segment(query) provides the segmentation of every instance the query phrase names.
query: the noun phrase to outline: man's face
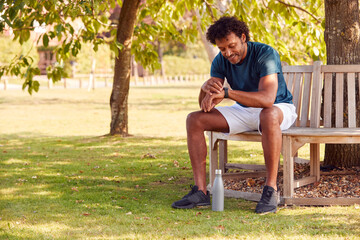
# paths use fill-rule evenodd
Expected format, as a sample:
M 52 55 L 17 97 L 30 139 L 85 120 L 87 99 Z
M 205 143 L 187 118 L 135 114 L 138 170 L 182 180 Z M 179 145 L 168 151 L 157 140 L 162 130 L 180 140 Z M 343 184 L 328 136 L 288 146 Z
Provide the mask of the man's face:
M 236 64 L 241 62 L 246 57 L 247 49 L 246 37 L 245 37 L 244 33 L 241 38 L 240 38 L 232 32 L 229 34 L 224 38 L 222 39 L 216 39 L 215 41 L 217 46 L 221 52 L 224 57 L 229 60 L 232 64 Z

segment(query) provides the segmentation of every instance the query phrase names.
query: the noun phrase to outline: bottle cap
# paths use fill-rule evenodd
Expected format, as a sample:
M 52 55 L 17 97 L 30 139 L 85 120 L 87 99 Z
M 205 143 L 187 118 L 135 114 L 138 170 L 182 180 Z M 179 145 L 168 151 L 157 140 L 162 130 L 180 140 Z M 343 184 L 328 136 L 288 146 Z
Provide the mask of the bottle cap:
M 221 169 L 216 169 L 215 172 L 215 174 L 221 174 Z

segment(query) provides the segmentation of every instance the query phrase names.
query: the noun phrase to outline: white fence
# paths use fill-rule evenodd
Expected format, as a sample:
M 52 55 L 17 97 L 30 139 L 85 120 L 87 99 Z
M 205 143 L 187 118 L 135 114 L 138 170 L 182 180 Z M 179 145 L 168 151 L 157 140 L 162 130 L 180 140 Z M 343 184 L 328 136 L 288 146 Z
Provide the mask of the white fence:
M 112 87 L 113 79 L 113 74 L 111 73 L 102 74 L 101 72 L 96 74 L 78 74 L 71 78 L 63 78 L 61 81 L 54 84 L 51 80 L 48 80 L 46 75 L 42 75 L 34 76 L 34 80 L 39 81 L 42 88 L 45 86 L 50 89 L 51 88 L 87 88 L 88 90 L 93 89 L 107 87 Z M 201 75 L 187 75 L 165 76 L 159 76 L 131 77 L 130 84 L 132 86 L 152 86 L 169 84 L 178 83 L 182 83 L 200 81 L 206 81 L 209 77 L 208 73 Z M 0 90 L 15 89 L 21 89 L 22 85 L 19 80 L 17 84 L 10 83 L 12 79 L 7 76 L 3 76 L 0 82 Z

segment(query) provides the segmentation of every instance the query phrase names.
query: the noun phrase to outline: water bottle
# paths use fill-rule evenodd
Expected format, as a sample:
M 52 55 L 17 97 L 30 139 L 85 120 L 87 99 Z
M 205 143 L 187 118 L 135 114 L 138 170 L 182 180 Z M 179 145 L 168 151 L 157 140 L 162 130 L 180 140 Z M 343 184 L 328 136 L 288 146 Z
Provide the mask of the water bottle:
M 212 210 L 215 211 L 223 211 L 224 209 L 224 187 L 222 178 L 221 169 L 216 169 L 215 172 L 215 178 L 212 189 Z

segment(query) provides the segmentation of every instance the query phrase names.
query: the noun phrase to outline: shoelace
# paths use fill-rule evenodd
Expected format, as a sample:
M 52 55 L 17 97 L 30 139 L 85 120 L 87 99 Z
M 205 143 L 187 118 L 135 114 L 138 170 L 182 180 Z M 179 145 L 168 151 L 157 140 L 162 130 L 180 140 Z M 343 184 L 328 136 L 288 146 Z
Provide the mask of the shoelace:
M 261 200 L 262 201 L 264 201 L 269 202 L 273 193 L 274 192 L 271 192 L 268 188 L 267 191 L 266 190 L 265 194 L 262 195 Z
M 196 192 L 194 187 L 196 187 L 194 185 L 190 184 L 191 191 L 186 195 L 182 198 L 185 198 L 195 193 Z

